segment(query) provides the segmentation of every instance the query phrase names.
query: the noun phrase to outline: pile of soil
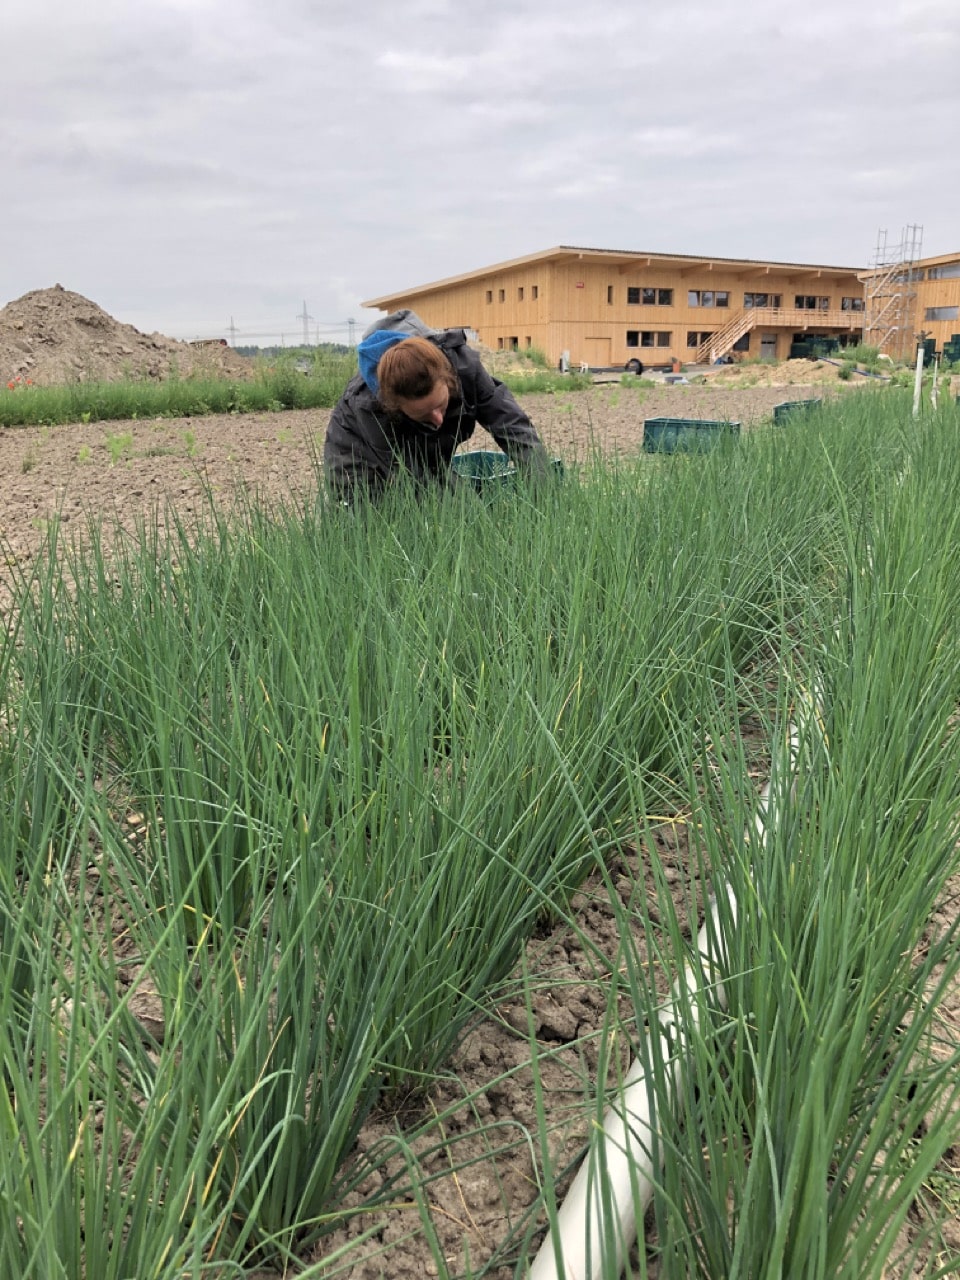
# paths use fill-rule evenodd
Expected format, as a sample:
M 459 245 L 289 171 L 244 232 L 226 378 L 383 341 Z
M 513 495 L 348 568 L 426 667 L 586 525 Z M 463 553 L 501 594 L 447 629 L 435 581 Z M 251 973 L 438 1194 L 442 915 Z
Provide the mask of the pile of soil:
M 156 333 L 145 335 L 131 325 L 120 323 L 92 301 L 57 284 L 50 288 L 31 291 L 0 309 L 0 376 L 3 382 L 19 381 L 42 385 L 61 385 L 79 382 L 111 382 L 131 378 L 165 379 L 170 377 L 208 376 L 242 380 L 253 375 L 253 362 L 219 343 L 191 344 Z
M 709 380 L 710 385 L 739 387 L 760 386 L 775 387 L 798 386 L 843 385 L 844 380 L 840 378 L 841 366 L 832 360 L 814 360 L 800 358 L 771 363 L 767 362 L 716 366 L 696 371 Z M 847 385 L 859 385 L 877 382 L 875 378 L 854 371 L 847 381 Z M 894 367 L 889 364 L 881 376 L 887 376 Z

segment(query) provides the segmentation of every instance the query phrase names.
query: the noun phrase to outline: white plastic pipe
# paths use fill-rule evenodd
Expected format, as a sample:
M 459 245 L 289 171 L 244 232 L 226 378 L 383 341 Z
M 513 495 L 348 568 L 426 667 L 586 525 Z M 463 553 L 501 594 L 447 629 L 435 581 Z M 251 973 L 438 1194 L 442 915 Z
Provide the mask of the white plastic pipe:
M 602 1132 L 585 1159 L 559 1212 L 556 1240 L 548 1235 L 530 1269 L 529 1280 L 594 1280 L 610 1260 L 604 1244 L 611 1230 L 615 1242 L 616 1274 L 621 1275 L 624 1260 L 636 1238 L 637 1211 L 642 1216 L 652 1196 L 655 1171 L 651 1154 L 656 1121 L 642 1063 L 639 1057 L 632 1062 L 618 1100 L 607 1109 Z M 648 1033 L 649 1054 L 660 1056 L 675 1087 L 679 1082 L 687 1035 L 698 1026 L 694 995 L 698 980 L 688 965 L 674 984 L 668 1006 L 659 1015 L 657 1027 Z M 694 1023 L 684 1032 L 673 1013 L 685 988 Z M 698 949 L 707 964 L 711 929 L 706 921 L 697 938 Z M 717 937 L 718 905 L 711 899 L 712 937 Z M 728 892 L 729 907 L 735 914 L 736 904 Z M 598 1158 L 597 1144 L 602 1144 L 602 1160 Z
M 612 1260 L 605 1250 L 608 1239 L 614 1241 L 616 1276 L 622 1274 L 624 1260 L 636 1239 L 638 1211 L 641 1219 L 652 1197 L 656 1170 L 651 1153 L 657 1122 L 640 1057 L 631 1064 L 616 1102 L 606 1110 L 602 1132 L 597 1135 L 559 1211 L 556 1231 L 547 1235 L 527 1275 L 530 1280 L 596 1280 Z M 698 978 L 689 964 L 671 987 L 671 998 L 647 1038 L 649 1058 L 658 1055 L 675 1088 L 680 1082 L 688 1036 L 698 1027 L 696 992 Z M 712 965 L 710 939 L 719 937 L 719 905 L 711 898 L 709 914 L 697 937 L 697 950 L 708 973 Z M 762 840 L 769 821 L 770 781 L 763 789 L 754 823 Z M 693 1019 L 685 1031 L 675 1015 L 684 994 Z M 792 724 L 789 731 L 790 770 L 795 767 L 799 735 Z M 726 889 L 728 904 L 735 924 L 738 908 L 731 889 Z M 717 986 L 722 1007 L 725 1003 L 722 986 Z

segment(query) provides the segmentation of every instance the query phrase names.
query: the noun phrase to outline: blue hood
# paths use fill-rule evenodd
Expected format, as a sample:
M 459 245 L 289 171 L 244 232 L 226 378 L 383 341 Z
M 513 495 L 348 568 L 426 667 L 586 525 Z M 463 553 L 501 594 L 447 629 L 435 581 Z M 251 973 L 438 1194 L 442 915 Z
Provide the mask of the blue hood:
M 361 341 L 357 348 L 359 372 L 369 389 L 377 396 L 379 389 L 379 384 L 376 374 L 376 368 L 381 357 L 388 348 L 411 335 L 393 330 L 377 330 Z

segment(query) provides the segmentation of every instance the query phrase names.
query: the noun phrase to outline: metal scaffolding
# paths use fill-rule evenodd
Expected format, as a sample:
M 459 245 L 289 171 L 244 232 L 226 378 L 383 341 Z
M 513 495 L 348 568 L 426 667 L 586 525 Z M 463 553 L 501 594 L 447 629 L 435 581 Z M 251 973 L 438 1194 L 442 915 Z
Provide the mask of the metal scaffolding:
M 890 244 L 886 229 L 879 230 L 873 261 L 869 270 L 861 278 L 865 285 L 864 343 L 878 348 L 895 359 L 906 359 L 915 349 L 916 306 L 918 271 L 916 264 L 922 256 L 922 226 L 912 224 L 903 228 L 899 244 Z

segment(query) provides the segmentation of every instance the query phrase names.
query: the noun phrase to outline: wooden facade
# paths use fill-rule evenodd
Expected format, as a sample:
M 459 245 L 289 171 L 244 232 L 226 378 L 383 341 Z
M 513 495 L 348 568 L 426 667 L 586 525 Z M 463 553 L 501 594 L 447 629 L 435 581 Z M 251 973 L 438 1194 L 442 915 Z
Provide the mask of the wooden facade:
M 921 333 L 933 339 L 938 352 L 956 335 L 960 335 L 960 252 L 920 260 L 916 265 L 916 302 L 912 318 L 914 342 Z
M 904 262 L 895 262 L 863 272 L 866 307 L 864 322 L 864 342 L 896 358 L 908 360 L 912 358 L 921 339 L 931 339 L 939 352 L 954 336 L 960 336 L 960 254 L 954 253 Z
M 842 344 L 859 342 L 862 337 L 864 288 L 859 268 L 678 255 L 650 254 L 562 246 L 367 301 L 362 306 L 388 311 L 409 307 L 434 328 L 461 327 L 474 331 L 482 344 L 494 350 L 538 348 L 554 366 L 567 358 L 572 367 L 612 368 L 669 366 L 674 362 L 710 362 L 736 352 L 748 357 L 787 358 L 794 343 L 818 336 L 837 338 Z

